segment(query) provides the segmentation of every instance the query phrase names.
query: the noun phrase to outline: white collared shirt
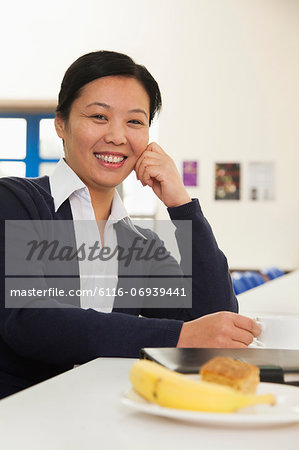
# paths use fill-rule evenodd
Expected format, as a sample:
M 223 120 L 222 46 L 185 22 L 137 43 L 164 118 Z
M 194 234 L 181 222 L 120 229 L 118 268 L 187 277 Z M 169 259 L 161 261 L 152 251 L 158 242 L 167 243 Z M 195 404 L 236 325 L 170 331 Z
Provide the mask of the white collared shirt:
M 55 213 L 65 200 L 69 199 L 73 217 L 77 247 L 84 243 L 86 248 L 92 247 L 96 241 L 101 249 L 101 241 L 99 231 L 91 201 L 89 190 L 77 175 L 62 158 L 57 164 L 52 174 L 49 178 L 50 184 L 51 194 L 54 200 Z M 99 260 L 90 261 L 86 258 L 79 262 L 80 284 L 80 306 L 85 309 L 91 308 L 103 312 L 111 312 L 113 308 L 114 295 L 118 280 L 118 267 L 117 254 L 106 262 Z M 104 234 L 104 244 L 114 250 L 117 245 L 117 236 L 113 224 L 121 220 L 125 221 L 136 233 L 144 238 L 135 227 L 129 217 L 117 190 L 115 190 L 111 208 L 111 213 L 105 225 Z

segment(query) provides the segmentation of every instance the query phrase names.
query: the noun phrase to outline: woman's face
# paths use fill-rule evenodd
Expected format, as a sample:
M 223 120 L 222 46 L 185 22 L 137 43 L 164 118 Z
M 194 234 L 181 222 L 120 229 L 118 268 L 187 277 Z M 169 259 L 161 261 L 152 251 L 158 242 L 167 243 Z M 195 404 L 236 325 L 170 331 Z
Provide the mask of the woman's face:
M 137 160 L 147 146 L 149 138 L 149 119 L 150 99 L 142 84 L 133 78 L 121 76 L 107 76 L 90 82 L 83 87 L 80 96 L 73 102 L 67 122 L 57 115 L 55 120 L 56 130 L 59 136 L 64 140 L 65 160 L 81 179 L 88 188 L 95 189 L 112 188 L 118 185 L 128 176 L 135 166 Z

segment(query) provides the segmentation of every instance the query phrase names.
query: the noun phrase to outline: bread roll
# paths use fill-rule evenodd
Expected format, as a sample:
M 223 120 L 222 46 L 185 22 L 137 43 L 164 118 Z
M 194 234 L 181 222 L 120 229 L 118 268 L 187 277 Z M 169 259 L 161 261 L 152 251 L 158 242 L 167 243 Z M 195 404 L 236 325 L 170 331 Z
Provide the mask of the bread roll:
M 212 382 L 229 386 L 240 392 L 247 394 L 251 393 L 255 393 L 260 380 L 259 373 L 259 369 L 257 366 L 227 357 L 216 357 L 201 366 L 200 371 L 201 380 Z

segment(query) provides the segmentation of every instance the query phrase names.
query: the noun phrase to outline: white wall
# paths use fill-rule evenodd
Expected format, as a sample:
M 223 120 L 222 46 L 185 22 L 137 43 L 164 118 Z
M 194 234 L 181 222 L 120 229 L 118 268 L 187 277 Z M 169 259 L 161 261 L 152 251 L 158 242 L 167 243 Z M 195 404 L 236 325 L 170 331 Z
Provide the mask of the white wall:
M 160 83 L 164 104 L 160 120 L 160 142 L 180 165 L 183 158 L 198 159 L 200 166 L 200 186 L 189 190 L 192 196 L 198 196 L 220 244 L 227 255 L 232 268 L 257 268 L 274 264 L 286 269 L 299 268 L 299 175 L 299 0 L 125 0 L 53 0 L 46 2 L 31 0 L 8 3 L 0 0 L 1 9 L 0 48 L 1 52 L 0 99 L 49 99 L 56 98 L 64 71 L 72 61 L 82 54 L 96 49 L 109 49 L 126 52 L 139 62 L 146 65 Z M 246 164 L 251 161 L 274 161 L 276 165 L 276 201 L 252 203 L 247 199 L 246 184 Z M 243 171 L 241 201 L 214 202 L 213 197 L 214 163 L 240 161 Z M 165 217 L 165 210 L 159 207 L 159 217 Z

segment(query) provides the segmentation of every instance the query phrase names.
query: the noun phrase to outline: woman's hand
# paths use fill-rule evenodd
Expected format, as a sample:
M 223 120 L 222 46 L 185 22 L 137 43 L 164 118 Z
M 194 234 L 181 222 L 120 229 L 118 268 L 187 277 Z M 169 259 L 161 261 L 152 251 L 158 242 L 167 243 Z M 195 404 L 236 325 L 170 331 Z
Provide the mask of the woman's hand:
M 153 142 L 149 144 L 137 161 L 135 168 L 136 175 L 143 185 L 144 186 L 149 185 L 161 201 L 168 207 L 174 207 L 182 205 L 191 201 L 191 198 L 186 190 L 176 166 L 174 162 L 166 152 L 157 144 Z
M 257 337 L 262 331 L 255 321 L 245 316 L 230 312 L 221 312 L 210 314 L 183 324 L 178 342 L 176 347 L 232 348 L 244 348 L 251 344 L 254 337 Z

